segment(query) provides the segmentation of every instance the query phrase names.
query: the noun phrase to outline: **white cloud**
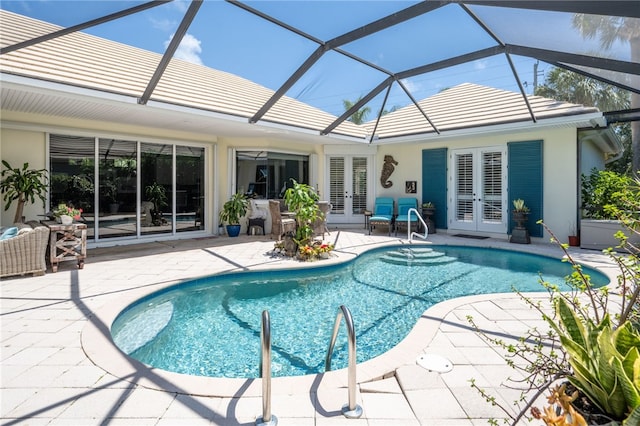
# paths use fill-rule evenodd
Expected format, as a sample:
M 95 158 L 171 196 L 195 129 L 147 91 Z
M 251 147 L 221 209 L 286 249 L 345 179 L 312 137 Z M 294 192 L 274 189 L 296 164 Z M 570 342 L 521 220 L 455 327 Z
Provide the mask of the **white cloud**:
M 474 69 L 477 70 L 482 70 L 486 69 L 487 65 L 488 65 L 488 61 L 484 60 L 478 60 L 474 62 Z
M 403 79 L 401 80 L 403 84 L 407 89 L 412 94 L 422 89 L 421 84 L 412 81 L 408 79 Z
M 159 20 L 152 18 L 150 18 L 150 20 L 152 27 L 168 33 L 178 26 L 177 25 L 175 21 L 167 19 L 163 19 Z
M 176 0 L 170 3 L 174 8 L 183 13 L 186 12 L 191 2 L 187 0 Z
M 180 43 L 174 55 L 174 58 L 184 60 L 196 64 L 203 65 L 200 55 L 202 52 L 201 41 L 191 35 L 187 33 L 183 38 Z M 173 34 L 169 40 L 165 41 L 165 49 L 169 44 L 173 37 Z

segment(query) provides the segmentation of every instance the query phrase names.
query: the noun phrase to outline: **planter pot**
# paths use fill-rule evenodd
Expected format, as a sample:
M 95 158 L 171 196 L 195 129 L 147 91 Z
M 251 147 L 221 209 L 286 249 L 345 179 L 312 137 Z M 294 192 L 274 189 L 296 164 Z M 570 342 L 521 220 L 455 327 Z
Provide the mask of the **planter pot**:
M 580 237 L 575 235 L 569 235 L 568 238 L 569 245 L 575 247 L 580 246 Z
M 613 236 L 618 231 L 623 231 L 629 238 L 629 242 L 636 245 L 640 243 L 640 237 L 632 233 L 621 225 L 620 221 L 614 220 L 606 220 L 582 219 L 580 223 L 580 248 L 602 250 L 610 247 L 615 248 L 620 242 Z
M 238 237 L 239 233 L 240 233 L 241 225 L 237 224 L 235 225 L 227 225 L 226 227 L 227 233 L 229 237 Z
M 73 221 L 73 217 L 66 215 L 61 215 L 60 217 L 60 221 L 62 225 L 71 225 Z

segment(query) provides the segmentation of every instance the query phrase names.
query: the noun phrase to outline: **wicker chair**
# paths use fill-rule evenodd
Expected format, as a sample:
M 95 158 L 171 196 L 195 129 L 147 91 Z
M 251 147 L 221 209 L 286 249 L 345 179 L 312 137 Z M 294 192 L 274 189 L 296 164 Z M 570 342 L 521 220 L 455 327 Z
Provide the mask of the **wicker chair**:
M 280 240 L 283 235 L 288 232 L 296 232 L 296 223 L 295 219 L 287 218 L 282 218 L 280 207 L 280 202 L 275 200 L 269 200 L 269 209 L 271 216 L 271 221 L 272 225 L 271 230 L 271 238 L 273 239 Z
M 321 236 L 324 240 L 324 233 L 330 234 L 330 233 L 327 227 L 327 217 L 329 213 L 332 208 L 332 204 L 327 201 L 318 201 L 318 206 L 322 214 L 322 216 L 318 218 L 314 221 L 312 225 L 314 236 Z
M 0 277 L 29 274 L 38 275 L 43 275 L 47 268 L 45 259 L 50 231 L 47 227 L 34 222 L 29 224 L 15 224 L 19 229 L 19 234 L 12 238 L 0 241 Z

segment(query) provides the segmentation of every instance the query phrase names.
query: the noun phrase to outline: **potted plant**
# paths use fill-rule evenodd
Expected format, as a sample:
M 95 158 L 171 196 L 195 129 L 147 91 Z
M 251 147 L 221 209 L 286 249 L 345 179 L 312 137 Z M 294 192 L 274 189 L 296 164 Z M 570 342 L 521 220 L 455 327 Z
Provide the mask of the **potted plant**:
M 575 225 L 572 223 L 570 226 L 570 233 L 568 237 L 568 241 L 570 246 L 577 247 L 575 246 L 580 246 L 580 238 L 576 231 Z
M 284 200 L 289 210 L 295 213 L 297 223 L 296 236 L 295 241 L 299 247 L 310 244 L 313 233 L 313 222 L 322 214 L 317 203 L 319 197 L 314 188 L 306 184 L 299 183 L 292 178 L 293 187 L 287 189 L 284 195 Z
M 23 211 L 26 201 L 34 203 L 37 196 L 44 204 L 47 191 L 48 179 L 47 171 L 44 169 L 37 170 L 29 169 L 29 164 L 25 162 L 22 168 L 12 168 L 10 164 L 6 161 L 2 159 L 2 163 L 5 168 L 0 174 L 0 191 L 3 195 L 3 199 L 5 203 L 5 210 L 8 210 L 13 201 L 17 201 L 17 206 L 14 218 L 14 223 L 18 223 L 23 221 Z
M 119 177 L 111 177 L 105 179 L 103 187 L 101 193 L 104 197 L 106 203 L 108 203 L 109 209 L 109 213 L 113 214 L 117 213 L 119 209 L 118 197 Z
M 514 199 L 513 204 L 514 208 L 512 212 L 514 222 L 516 222 L 516 226 L 512 231 L 510 242 L 515 243 L 526 244 L 530 244 L 530 237 L 528 231 L 524 225 L 528 218 L 530 210 L 525 204 L 524 199 Z
M 436 231 L 434 220 L 432 218 L 435 214 L 435 210 L 436 210 L 435 206 L 433 202 L 428 201 L 422 203 L 422 216 L 426 223 L 429 234 L 433 234 L 437 232 Z
M 145 187 L 145 195 L 147 200 L 153 203 L 154 206 L 151 214 L 152 218 L 152 223 L 157 226 L 162 224 L 164 220 L 162 217 L 162 207 L 167 206 L 167 202 L 166 189 L 161 185 L 154 181 L 154 183 Z
M 530 212 L 530 210 L 525 204 L 524 199 L 516 199 L 512 201 L 514 206 L 513 213 L 513 218 L 516 223 L 518 228 L 524 228 L 524 223 L 527 219 Z
M 64 203 L 60 203 L 56 209 L 53 212 L 54 217 L 60 220 L 60 223 L 64 225 L 69 225 L 75 220 L 80 220 L 83 210 L 80 208 L 76 208 L 70 205 Z
M 224 204 L 219 216 L 220 221 L 226 223 L 227 234 L 231 237 L 236 237 L 239 235 L 241 226 L 240 223 L 240 219 L 245 216 L 248 209 L 248 200 L 244 194 L 240 193 L 236 193 Z

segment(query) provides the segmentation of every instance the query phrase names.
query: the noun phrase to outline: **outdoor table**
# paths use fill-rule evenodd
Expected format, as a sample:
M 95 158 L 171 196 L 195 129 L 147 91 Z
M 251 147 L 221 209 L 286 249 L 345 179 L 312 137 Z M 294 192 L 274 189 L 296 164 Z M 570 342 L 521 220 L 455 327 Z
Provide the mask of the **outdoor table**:
M 53 272 L 57 272 L 58 266 L 60 262 L 69 261 L 77 261 L 78 269 L 83 269 L 85 258 L 86 260 L 86 243 L 87 225 L 83 223 L 73 223 L 69 225 L 63 225 L 56 222 L 43 220 L 41 223 L 50 229 L 49 254 L 49 259 Z

